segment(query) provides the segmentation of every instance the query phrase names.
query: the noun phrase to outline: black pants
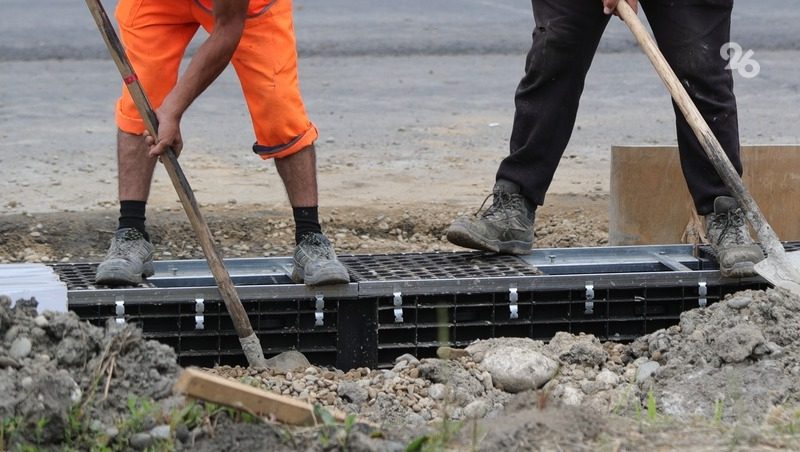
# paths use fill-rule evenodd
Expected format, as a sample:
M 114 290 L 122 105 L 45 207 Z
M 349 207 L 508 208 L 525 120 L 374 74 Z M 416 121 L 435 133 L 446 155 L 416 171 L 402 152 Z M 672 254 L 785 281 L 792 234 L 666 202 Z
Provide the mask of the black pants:
M 601 0 L 532 0 L 535 23 L 532 46 L 526 61 L 525 74 L 518 87 L 515 98 L 516 108 L 510 143 L 511 154 L 502 161 L 496 178 L 513 181 L 521 186 L 523 195 L 537 205 L 541 205 L 572 132 L 585 79 L 609 17 L 604 15 Z M 730 22 L 733 0 L 641 0 L 641 5 L 652 28 L 659 47 L 720 142 L 737 171 L 741 174 L 737 112 L 731 71 L 724 69 L 728 62 L 720 56 L 720 49 L 730 38 Z M 678 140 L 682 169 L 699 215 L 704 215 L 713 211 L 714 197 L 731 194 L 716 172 L 680 111 L 675 107 Z M 619 79 L 623 81 L 627 68 L 619 67 Z

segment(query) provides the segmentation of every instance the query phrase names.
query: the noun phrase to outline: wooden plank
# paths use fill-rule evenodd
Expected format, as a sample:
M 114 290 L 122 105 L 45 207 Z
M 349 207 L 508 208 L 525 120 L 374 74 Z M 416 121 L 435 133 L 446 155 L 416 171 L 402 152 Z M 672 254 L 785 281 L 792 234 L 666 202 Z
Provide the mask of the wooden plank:
M 246 412 L 272 418 L 280 422 L 295 425 L 315 425 L 313 406 L 308 403 L 292 398 L 266 391 L 193 368 L 188 368 L 183 371 L 173 387 L 174 392 L 198 399 L 242 410 Z M 332 409 L 328 409 L 337 421 L 342 422 L 346 419 L 344 413 Z
M 685 231 L 695 215 L 693 205 L 681 171 L 677 147 L 671 146 L 613 146 L 611 156 L 611 167 L 609 217 L 609 245 L 629 245 L 682 243 Z M 762 146 L 742 146 L 741 153 L 744 170 L 743 179 L 767 219 L 781 240 L 800 240 L 800 145 L 766 145 Z

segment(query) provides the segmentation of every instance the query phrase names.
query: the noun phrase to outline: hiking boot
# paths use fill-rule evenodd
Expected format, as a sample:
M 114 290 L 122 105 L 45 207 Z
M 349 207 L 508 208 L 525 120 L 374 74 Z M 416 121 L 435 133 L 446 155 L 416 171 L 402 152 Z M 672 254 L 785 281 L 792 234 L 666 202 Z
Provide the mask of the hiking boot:
M 722 276 L 729 277 L 747 277 L 757 275 L 753 266 L 764 258 L 761 247 L 752 240 L 746 223 L 744 213 L 733 197 L 721 196 L 714 199 L 714 213 L 706 215 L 706 226 L 707 236 L 713 251 L 716 255 L 720 268 Z
M 153 245 L 146 240 L 141 232 L 134 228 L 124 228 L 116 231 L 107 254 L 103 262 L 98 265 L 95 282 L 100 285 L 136 285 L 142 282 L 143 278 L 154 275 L 153 257 L 154 249 Z
M 291 277 L 294 282 L 312 286 L 349 283 L 349 272 L 337 258 L 333 247 L 323 233 L 309 233 L 304 235 L 295 249 L 293 259 L 293 271 Z
M 509 254 L 528 254 L 532 248 L 534 237 L 533 224 L 535 209 L 519 192 L 519 186 L 511 182 L 501 180 L 496 182 L 492 194 L 493 198 L 492 205 L 481 213 L 488 196 L 476 214 L 456 219 L 447 230 L 446 238 L 452 243 L 467 248 Z

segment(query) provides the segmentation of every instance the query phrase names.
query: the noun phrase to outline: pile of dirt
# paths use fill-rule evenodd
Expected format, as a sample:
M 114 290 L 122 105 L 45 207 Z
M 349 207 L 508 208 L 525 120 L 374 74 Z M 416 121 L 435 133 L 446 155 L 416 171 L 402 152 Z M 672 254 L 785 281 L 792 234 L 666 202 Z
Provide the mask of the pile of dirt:
M 81 443 L 79 436 L 89 432 L 109 436 L 109 441 L 119 433 L 115 425 L 129 413 L 131 401 L 146 400 L 161 400 L 170 397 L 173 381 L 180 369 L 176 362 L 176 355 L 170 347 L 154 341 L 143 341 L 139 328 L 111 323 L 105 328 L 99 328 L 82 321 L 73 313 L 62 314 L 49 312 L 37 314 L 35 300 L 19 300 L 13 308 L 9 297 L 0 296 L 0 393 L 5 394 L 0 403 L 0 408 L 6 440 L 47 444 Z
M 105 447 L 122 450 L 151 448 L 211 450 L 234 447 L 252 450 L 435 450 L 439 448 L 486 450 L 572 449 L 591 448 L 630 449 L 684 445 L 698 448 L 781 446 L 799 446 L 797 377 L 800 366 L 800 299 L 780 290 L 738 292 L 711 306 L 684 313 L 678 325 L 652 333 L 629 344 L 603 343 L 591 335 L 559 333 L 548 343 L 522 338 L 500 338 L 478 341 L 463 350 L 441 347 L 436 358 L 418 359 L 408 354 L 397 357 L 393 369 L 353 369 L 348 371 L 314 366 L 285 371 L 219 367 L 209 371 L 250 385 L 310 402 L 323 410 L 341 410 L 357 417 L 348 425 L 321 424 L 311 428 L 290 428 L 209 404 L 190 403 L 169 393 L 178 371 L 173 350 L 155 342 L 143 340 L 134 326 L 110 324 L 101 329 L 79 321 L 74 314 L 37 314 L 31 304 L 21 301 L 12 309 L 7 298 L 0 299 L 0 392 L 13 395 L 0 402 L 4 446 L 38 445 L 55 449 Z

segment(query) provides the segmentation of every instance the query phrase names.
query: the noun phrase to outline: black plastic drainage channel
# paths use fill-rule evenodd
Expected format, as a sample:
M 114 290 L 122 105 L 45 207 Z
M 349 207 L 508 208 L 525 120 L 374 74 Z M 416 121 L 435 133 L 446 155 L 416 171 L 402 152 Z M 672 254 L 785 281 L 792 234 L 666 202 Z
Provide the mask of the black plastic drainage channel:
M 318 288 L 290 283 L 291 258 L 226 259 L 226 265 L 267 355 L 294 349 L 303 352 L 313 363 L 341 368 L 389 366 L 402 352 L 421 357 L 433 356 L 440 345 L 464 346 L 477 339 L 508 336 L 549 340 L 558 331 L 591 333 L 603 340 L 625 341 L 677 323 L 681 312 L 716 302 L 726 294 L 748 288 L 759 289 L 767 286 L 760 278 L 734 280 L 722 279 L 707 249 L 685 245 L 542 249 L 522 258 L 471 252 L 390 254 L 341 256 L 351 273 L 351 284 Z M 157 261 L 155 275 L 139 287 L 111 288 L 93 286 L 95 264 L 57 264 L 52 266 L 68 286 L 69 307 L 82 318 L 99 325 L 108 321 L 137 323 L 146 336 L 174 347 L 182 365 L 245 364 L 237 337 L 204 260 Z

